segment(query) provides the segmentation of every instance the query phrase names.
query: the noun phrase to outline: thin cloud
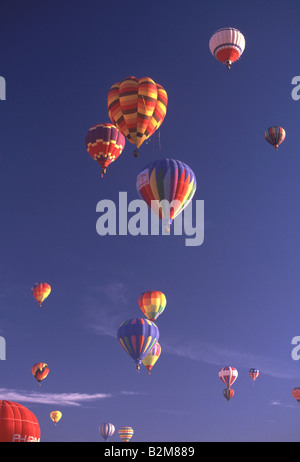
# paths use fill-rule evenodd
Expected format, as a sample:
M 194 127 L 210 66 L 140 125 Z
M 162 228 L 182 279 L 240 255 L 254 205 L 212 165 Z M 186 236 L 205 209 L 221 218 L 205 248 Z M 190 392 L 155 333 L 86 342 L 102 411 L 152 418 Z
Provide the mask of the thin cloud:
M 285 379 L 292 379 L 297 378 L 297 375 L 292 368 L 288 368 L 286 362 L 275 358 L 263 355 L 258 355 L 247 352 L 243 352 L 234 348 L 221 346 L 207 341 L 190 341 L 182 342 L 178 346 L 178 340 L 176 345 L 170 340 L 169 343 L 164 345 L 164 352 L 208 364 L 218 366 L 231 365 L 235 367 L 256 367 L 264 374 L 273 377 Z
M 112 394 L 100 393 L 95 394 L 77 393 L 43 393 L 20 391 L 1 388 L 0 391 L 0 400 L 7 400 L 22 403 L 30 403 L 47 404 L 65 406 L 80 406 L 85 403 L 93 401 L 107 399 L 112 397 Z

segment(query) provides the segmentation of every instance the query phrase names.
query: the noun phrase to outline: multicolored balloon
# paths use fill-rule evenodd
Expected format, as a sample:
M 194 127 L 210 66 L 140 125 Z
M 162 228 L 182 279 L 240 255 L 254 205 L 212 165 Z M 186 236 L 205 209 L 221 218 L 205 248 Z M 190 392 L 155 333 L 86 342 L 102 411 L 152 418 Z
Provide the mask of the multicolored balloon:
M 251 368 L 249 371 L 249 375 L 253 380 L 254 381 L 256 380 L 259 375 L 259 370 L 254 368 Z
M 107 441 L 109 437 L 113 436 L 113 435 L 115 431 L 115 427 L 113 424 L 109 423 L 103 423 L 99 428 L 99 433 L 101 434 L 105 441 Z
M 28 409 L 22 405 L 15 402 L 4 400 L 0 400 L 0 442 L 40 442 L 40 428 L 38 420 L 34 414 Z
M 138 156 L 138 149 L 142 144 L 146 140 L 160 127 L 165 117 L 167 109 L 168 97 L 166 91 L 161 85 L 157 84 L 149 77 L 145 77 L 138 79 L 133 76 L 129 76 L 124 81 L 115 83 L 110 89 L 108 93 L 108 113 L 111 121 L 130 142 L 137 145 L 133 155 Z
M 278 126 L 273 126 L 268 128 L 265 132 L 264 136 L 267 142 L 273 146 L 274 146 L 276 151 L 277 151 L 280 144 L 285 140 L 286 134 L 285 130 L 282 127 Z
M 227 69 L 230 70 L 231 64 L 238 60 L 241 56 L 244 51 L 245 47 L 245 38 L 241 32 L 238 29 L 231 27 L 220 28 L 216 33 L 214 33 L 209 42 L 209 47 L 211 52 L 214 57 L 222 63 L 226 65 Z
M 47 283 L 35 283 L 32 288 L 32 291 L 35 298 L 38 302 L 41 308 L 42 305 L 42 302 L 48 297 L 51 291 L 51 286 Z
M 137 370 L 139 370 L 143 359 L 148 355 L 151 350 L 155 345 L 159 338 L 159 331 L 157 326 L 150 320 L 142 318 L 133 318 L 121 324 L 118 330 L 117 335 L 119 343 L 129 356 L 135 361 Z
M 120 156 L 125 146 L 125 136 L 113 125 L 108 123 L 104 123 L 93 126 L 87 133 L 85 140 L 87 150 L 94 160 L 96 160 L 100 165 L 102 169 L 102 178 L 106 171 L 107 167 Z
M 151 321 L 155 321 L 164 310 L 166 306 L 167 302 L 166 297 L 163 293 L 159 291 L 154 290 L 152 291 L 147 291 L 143 293 L 139 296 L 138 302 L 141 310 L 147 318 Z
M 234 395 L 234 390 L 231 388 L 225 388 L 223 391 L 223 396 L 228 400 L 226 401 L 230 401 L 230 400 Z
M 148 371 L 148 375 L 150 375 L 152 369 L 154 365 L 155 365 L 161 354 L 161 347 L 158 341 L 149 353 L 142 361 L 142 362 Z
M 34 365 L 32 368 L 32 373 L 35 378 L 38 382 L 39 387 L 40 386 L 42 381 L 47 377 L 49 373 L 49 369 L 47 364 L 45 363 L 40 362 L 35 364 Z
M 158 160 L 149 164 L 139 173 L 136 183 L 138 194 L 146 203 L 150 209 L 159 216 L 162 221 L 166 231 L 168 232 L 173 220 L 185 209 L 192 199 L 196 190 L 196 178 L 194 173 L 188 165 L 180 161 L 171 159 Z
M 129 440 L 133 437 L 134 431 L 132 427 L 121 427 L 118 431 L 118 433 L 123 442 L 129 442 Z
M 300 387 L 297 387 L 292 390 L 292 395 L 298 403 L 299 405 L 300 403 Z
M 51 420 L 54 422 L 55 426 L 57 422 L 58 423 L 62 417 L 62 415 L 61 411 L 52 411 L 50 414 L 50 416 Z
M 227 387 L 228 388 L 230 388 L 237 378 L 238 376 L 238 372 L 236 368 L 228 366 L 224 367 L 219 371 L 219 377 L 222 381 Z

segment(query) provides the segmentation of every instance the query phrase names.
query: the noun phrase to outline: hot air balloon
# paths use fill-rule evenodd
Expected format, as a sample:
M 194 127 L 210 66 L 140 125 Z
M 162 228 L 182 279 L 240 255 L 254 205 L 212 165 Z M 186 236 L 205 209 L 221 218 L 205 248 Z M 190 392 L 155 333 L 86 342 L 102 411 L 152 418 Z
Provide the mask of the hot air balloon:
M 259 375 L 259 370 L 254 368 L 251 368 L 249 371 L 249 375 L 253 380 L 254 381 L 256 380 Z
M 108 113 L 111 121 L 132 144 L 137 145 L 133 155 L 138 156 L 138 150 L 142 143 L 146 140 L 161 126 L 166 114 L 168 99 L 166 91 L 161 85 L 157 84 L 149 77 L 145 77 L 138 79 L 133 76 L 129 76 L 124 81 L 115 83 L 110 89 L 108 93 Z
M 113 436 L 113 435 L 115 431 L 115 427 L 113 424 L 109 423 L 103 423 L 99 428 L 99 433 L 101 434 L 105 441 L 107 441 L 109 437 Z
M 286 136 L 286 132 L 285 131 L 282 127 L 277 126 L 273 126 L 268 128 L 265 132 L 264 136 L 267 142 L 273 146 L 274 146 L 276 151 L 277 151 L 279 146 L 284 140 Z
M 159 358 L 161 354 L 161 347 L 158 341 L 149 353 L 142 361 L 142 362 L 148 371 L 148 375 L 150 375 L 152 369 L 155 364 Z
M 0 442 L 40 442 L 40 427 L 36 416 L 28 409 L 22 405 L 15 402 L 4 400 L 0 400 Z
M 165 231 L 169 232 L 170 226 L 173 220 L 185 209 L 192 199 L 196 190 L 196 178 L 191 168 L 181 161 L 170 159 L 158 160 L 147 165 L 138 175 L 136 185 L 139 196 L 143 199 L 151 210 L 159 216 L 163 223 Z
M 92 157 L 99 163 L 102 169 L 102 178 L 106 171 L 107 167 L 120 156 L 125 146 L 125 136 L 113 125 L 108 123 L 104 123 L 93 126 L 87 133 L 85 140 L 87 150 Z
M 228 389 L 229 388 L 230 388 L 233 383 L 234 383 L 238 376 L 238 370 L 233 367 L 225 366 L 227 367 L 223 367 L 219 372 L 219 375 L 220 379 L 224 382 Z
M 41 306 L 42 306 L 42 302 L 48 297 L 51 291 L 51 286 L 47 283 L 35 283 L 33 287 L 32 286 L 32 291 L 34 296 Z
M 135 362 L 137 370 L 139 370 L 143 359 L 146 357 L 159 339 L 159 331 L 157 326 L 150 320 L 142 318 L 133 318 L 121 324 L 117 333 L 118 340 L 123 349 L 128 353 Z
M 300 403 L 300 387 L 297 387 L 292 390 L 292 395 L 296 400 L 298 403 L 299 405 Z
M 47 364 L 45 363 L 40 362 L 35 364 L 34 365 L 32 368 L 32 373 L 38 382 L 39 387 L 40 386 L 42 381 L 43 380 L 47 377 L 49 373 L 49 369 Z
M 59 411 L 53 411 L 50 413 L 50 417 L 51 419 L 54 423 L 56 425 L 62 417 L 62 413 Z
M 226 401 L 230 401 L 230 400 L 234 395 L 234 390 L 231 388 L 225 388 L 223 391 L 223 396 L 228 400 Z
M 129 442 L 129 440 L 133 437 L 134 431 L 131 427 L 123 427 L 118 430 L 119 435 L 123 442 Z
M 155 321 L 158 317 L 164 310 L 167 302 L 166 297 L 163 293 L 159 291 L 153 290 L 154 291 L 149 291 L 142 293 L 139 297 L 138 302 L 141 310 L 147 318 L 151 321 Z
M 226 27 L 220 29 L 214 33 L 209 42 L 209 47 L 211 52 L 213 56 L 221 62 L 226 65 L 227 69 L 230 70 L 231 64 L 238 60 L 241 56 L 245 48 L 245 38 L 242 33 L 238 30 L 232 27 Z

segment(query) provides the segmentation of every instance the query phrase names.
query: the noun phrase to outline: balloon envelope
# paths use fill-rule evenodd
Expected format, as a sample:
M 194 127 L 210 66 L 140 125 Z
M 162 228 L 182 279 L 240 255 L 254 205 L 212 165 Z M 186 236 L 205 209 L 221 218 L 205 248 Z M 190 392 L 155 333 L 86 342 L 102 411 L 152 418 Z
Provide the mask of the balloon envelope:
M 50 417 L 52 421 L 56 424 L 62 417 L 62 413 L 59 411 L 53 411 L 50 413 Z
M 161 347 L 158 341 L 149 353 L 142 361 L 142 362 L 148 371 L 149 376 L 150 374 L 152 369 L 155 364 L 159 358 L 161 354 Z
M 113 436 L 113 435 L 115 431 L 115 427 L 113 424 L 109 423 L 103 423 L 99 428 L 99 433 L 101 434 L 105 441 L 107 441 L 109 437 Z
M 226 401 L 230 401 L 230 400 L 234 395 L 234 390 L 231 388 L 225 388 L 223 391 L 223 396 L 228 400 Z
M 51 286 L 47 283 L 35 283 L 32 288 L 33 296 L 34 294 L 35 299 L 39 302 L 40 306 L 42 306 L 42 302 L 48 297 L 51 291 Z
M 226 366 L 219 371 L 219 376 L 220 378 L 227 387 L 228 388 L 230 388 L 233 383 L 234 383 L 238 376 L 238 371 L 234 367 Z
M 278 150 L 279 145 L 283 142 L 286 136 L 286 132 L 285 131 L 282 127 L 277 126 L 274 126 L 270 127 L 266 130 L 264 135 L 267 142 L 273 146 L 274 146 L 275 150 Z
M 151 321 L 145 318 L 133 318 L 121 324 L 117 333 L 118 340 L 123 349 L 127 352 L 135 362 L 138 370 L 144 357 L 149 353 L 159 339 L 159 331 L 157 326 Z
M 296 399 L 299 404 L 300 404 L 300 387 L 297 387 L 293 389 L 292 392 L 292 396 Z
M 209 47 L 212 54 L 215 58 L 227 66 L 228 69 L 230 69 L 232 63 L 238 60 L 241 56 L 245 48 L 245 38 L 241 32 L 238 29 L 231 27 L 220 28 L 216 33 L 214 33 L 209 42 Z
M 35 364 L 34 365 L 32 368 L 32 373 L 35 378 L 38 382 L 39 386 L 41 384 L 42 380 L 43 380 L 47 377 L 49 373 L 49 369 L 47 364 L 45 363 L 40 362 Z
M 40 442 L 40 427 L 36 416 L 27 408 L 15 402 L 4 400 L 0 400 L 0 442 Z
M 102 169 L 102 176 L 106 171 L 107 167 L 120 156 L 125 146 L 125 137 L 113 124 L 106 123 L 96 125 L 89 129 L 85 139 L 86 146 L 87 150 L 94 160 L 96 160 L 100 165 Z
M 130 142 L 136 145 L 135 155 L 138 156 L 138 149 L 142 144 L 146 140 L 160 127 L 166 115 L 168 99 L 166 91 L 161 85 L 157 84 L 149 77 L 145 77 L 138 79 L 131 75 L 122 82 L 118 82 L 111 87 L 108 94 L 108 113 L 111 121 Z
M 180 161 L 172 159 L 158 160 L 147 165 L 138 175 L 136 185 L 139 196 L 143 199 L 151 210 L 160 217 L 167 228 L 172 222 L 184 209 L 191 202 L 196 190 L 196 178 L 194 173 L 188 165 Z
M 155 321 L 158 317 L 164 310 L 166 306 L 167 302 L 166 297 L 162 292 L 154 290 L 155 291 L 149 291 L 142 293 L 139 297 L 138 302 L 141 310 L 146 317 L 151 321 Z
M 121 427 L 118 431 L 118 433 L 120 437 L 123 441 L 124 442 L 128 442 L 132 437 L 134 433 L 134 431 L 132 427 Z
M 253 380 L 254 381 L 256 380 L 259 375 L 259 370 L 254 368 L 251 368 L 249 371 L 249 375 Z

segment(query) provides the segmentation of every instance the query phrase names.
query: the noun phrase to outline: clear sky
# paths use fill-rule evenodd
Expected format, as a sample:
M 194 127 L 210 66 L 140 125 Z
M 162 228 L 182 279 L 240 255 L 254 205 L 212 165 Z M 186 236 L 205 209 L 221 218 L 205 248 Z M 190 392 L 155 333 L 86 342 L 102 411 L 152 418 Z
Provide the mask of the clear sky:
M 300 257 L 299 234 L 300 161 L 299 148 L 300 101 L 293 101 L 291 79 L 299 73 L 299 1 L 274 1 L 155 1 L 24 1 L 2 0 L 0 10 L 0 75 L 6 79 L 7 100 L 0 102 L 0 196 L 1 218 L 0 333 L 6 340 L 6 360 L 1 362 L 0 398 L 19 402 L 34 412 L 40 423 L 42 441 L 103 441 L 97 430 L 102 422 L 112 422 L 116 428 L 132 426 L 135 432 L 132 442 L 261 441 L 299 441 L 300 408 L 290 391 L 300 385 L 300 362 L 292 360 L 292 337 L 299 335 Z M 205 238 L 202 246 L 186 247 L 183 236 L 99 236 L 96 232 L 96 204 L 102 199 L 118 200 L 119 191 L 126 191 L 129 201 L 137 199 L 136 176 L 148 162 L 163 158 L 174 158 L 189 164 L 197 177 L 197 190 L 193 200 L 205 200 Z M 139 158 L 133 158 L 133 145 L 127 142 L 123 153 L 101 180 L 99 165 L 87 154 L 84 141 L 87 130 L 94 124 L 108 122 L 107 94 L 111 85 L 130 76 L 148 76 L 165 87 L 169 98 L 167 114 L 160 130 L 160 147 L 157 134 L 141 146 Z M 127 319 L 142 316 L 138 303 L 140 293 L 155 289 L 165 293 L 168 305 L 158 321 L 162 354 L 149 377 L 144 369 L 138 373 L 131 358 L 119 346 L 116 335 L 119 325 Z M 209 52 L 208 42 L 215 30 L 229 25 L 237 28 L 245 35 L 246 47 L 241 59 L 228 71 Z M 239 376 L 233 387 L 235 395 L 229 403 L 222 397 L 223 384 L 218 377 L 219 368 L 228 365 L 238 368 Z M 288 136 L 277 152 L 264 139 L 264 132 L 271 124 L 284 127 Z M 38 281 L 48 282 L 53 289 L 41 310 L 31 294 L 31 286 Z M 50 374 L 39 388 L 31 373 L 32 364 L 42 361 L 49 365 Z M 64 415 L 56 428 L 49 418 L 50 411 L 60 409 Z M 247 374 L 251 367 L 260 369 L 260 375 L 254 384 Z M 117 430 L 111 441 L 119 441 Z

